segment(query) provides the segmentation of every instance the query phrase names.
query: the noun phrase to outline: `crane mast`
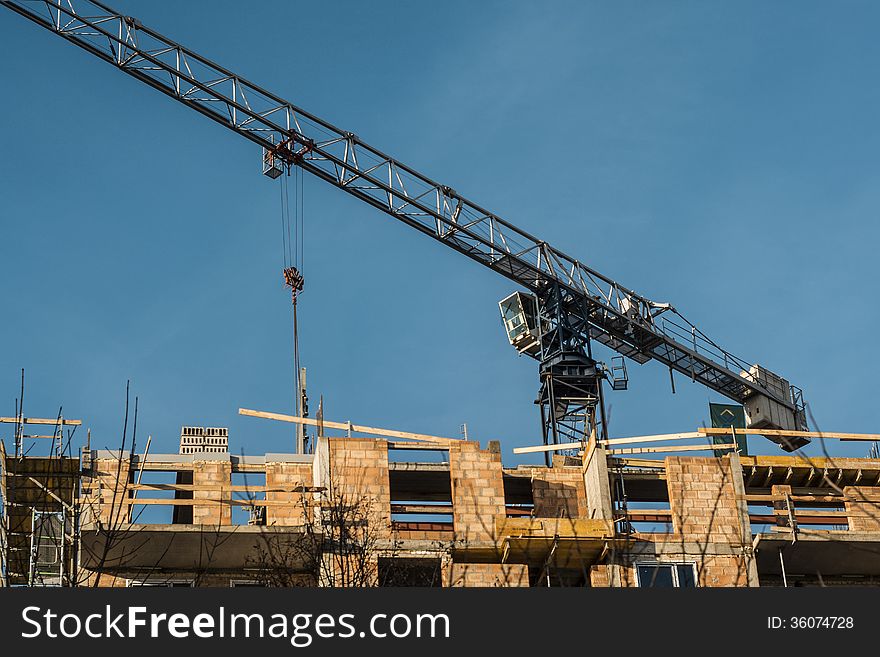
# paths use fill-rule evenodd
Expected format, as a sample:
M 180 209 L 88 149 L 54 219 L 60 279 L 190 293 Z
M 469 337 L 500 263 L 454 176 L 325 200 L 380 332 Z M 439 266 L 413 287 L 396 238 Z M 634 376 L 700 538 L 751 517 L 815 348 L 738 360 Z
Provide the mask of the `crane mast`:
M 611 380 L 613 387 L 625 387 L 626 378 L 610 376 L 614 370 L 624 371 L 622 358 L 610 369 L 593 358 L 592 345 L 594 341 L 639 364 L 654 360 L 746 407 L 750 427 L 799 431 L 807 428 L 802 392 L 784 379 L 723 349 L 669 304 L 651 301 L 463 197 L 451 187 L 437 182 L 365 143 L 356 134 L 340 129 L 154 31 L 136 19 L 118 13 L 96 0 L 0 0 L 1 4 L 263 147 L 262 173 L 274 179 L 297 166 L 515 282 L 527 291 L 502 301 L 502 312 L 511 342 L 521 352 L 538 359 L 541 385 L 536 403 L 540 404 L 545 443 L 585 440 L 601 425 L 603 381 Z M 785 449 L 793 450 L 808 442 L 800 437 L 771 436 Z

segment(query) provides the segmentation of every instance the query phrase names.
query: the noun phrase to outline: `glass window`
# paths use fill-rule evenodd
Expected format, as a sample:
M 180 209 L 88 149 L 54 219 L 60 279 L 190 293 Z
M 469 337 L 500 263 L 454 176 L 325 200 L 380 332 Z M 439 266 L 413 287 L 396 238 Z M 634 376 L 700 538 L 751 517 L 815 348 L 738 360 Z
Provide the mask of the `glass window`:
M 677 572 L 678 586 L 684 588 L 692 588 L 696 587 L 695 570 L 693 564 L 680 564 L 676 566 Z
M 642 565 L 638 566 L 638 582 L 640 587 L 675 587 L 674 580 L 673 570 L 671 566 L 651 564 L 653 565 Z
M 638 587 L 667 587 L 693 588 L 697 586 L 694 567 L 693 563 L 671 563 L 667 564 L 653 563 L 649 564 L 637 564 Z

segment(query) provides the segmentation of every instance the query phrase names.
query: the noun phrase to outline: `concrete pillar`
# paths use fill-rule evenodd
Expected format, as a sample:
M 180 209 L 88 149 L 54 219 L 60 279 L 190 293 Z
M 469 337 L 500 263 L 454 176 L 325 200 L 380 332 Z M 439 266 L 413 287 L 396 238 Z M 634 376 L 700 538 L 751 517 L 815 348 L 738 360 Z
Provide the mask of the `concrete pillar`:
M 583 477 L 588 509 L 588 517 L 594 519 L 613 520 L 613 515 L 610 479 L 607 464 L 607 451 L 602 447 L 596 446 L 592 451 L 583 465 Z

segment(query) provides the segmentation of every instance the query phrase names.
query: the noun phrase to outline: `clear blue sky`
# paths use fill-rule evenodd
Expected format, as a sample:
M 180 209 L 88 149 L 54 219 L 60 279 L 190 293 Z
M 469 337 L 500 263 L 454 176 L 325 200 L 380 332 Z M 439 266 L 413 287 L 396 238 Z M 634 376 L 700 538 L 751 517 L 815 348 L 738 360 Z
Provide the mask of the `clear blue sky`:
M 876 432 L 877 255 L 880 165 L 878 5 L 869 2 L 471 3 L 140 2 L 113 0 L 114 7 L 360 137 L 652 299 L 671 302 L 725 347 L 784 375 L 804 389 L 820 429 Z M 155 451 L 176 451 L 180 425 L 230 426 L 232 450 L 253 453 L 291 450 L 289 427 L 236 415 L 241 406 L 289 413 L 292 403 L 291 308 L 281 281 L 280 186 L 260 174 L 260 151 L 250 143 L 5 9 L 0 11 L 0 227 L 0 288 L 4 307 L 0 333 L 0 414 L 12 415 L 20 367 L 27 368 L 27 414 L 83 418 L 97 447 L 118 445 L 126 379 L 140 400 L 139 443 L 152 433 Z M 512 446 L 539 443 L 536 364 L 517 356 L 504 337 L 496 302 L 514 289 L 508 281 L 314 178 L 305 184 L 305 289 L 299 327 L 313 410 L 323 393 L 327 418 L 454 436 L 465 421 L 474 439 L 502 439 L 508 463 Z M 611 433 L 617 436 L 691 430 L 707 417 L 706 401 L 724 401 L 681 377 L 673 396 L 663 366 L 630 364 L 630 391 L 611 395 Z M 845 444 L 846 453 L 865 454 L 868 445 Z

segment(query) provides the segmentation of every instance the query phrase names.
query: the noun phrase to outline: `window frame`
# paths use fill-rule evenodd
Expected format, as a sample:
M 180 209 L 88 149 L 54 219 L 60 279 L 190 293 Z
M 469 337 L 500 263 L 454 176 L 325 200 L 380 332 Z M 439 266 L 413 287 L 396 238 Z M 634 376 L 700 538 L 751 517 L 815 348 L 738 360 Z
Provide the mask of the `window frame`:
M 268 588 L 267 584 L 261 583 L 255 580 L 249 579 L 234 578 L 229 580 L 229 588 Z
M 141 580 L 139 579 L 126 579 L 126 588 L 143 587 L 160 587 L 172 588 L 176 586 L 182 588 L 186 587 L 195 588 L 195 579 L 176 578 L 162 579 L 156 577 Z
M 694 588 L 699 588 L 698 573 L 696 566 L 696 562 L 686 561 L 641 561 L 634 564 L 637 584 L 638 588 L 652 588 L 649 586 L 643 586 L 639 569 L 642 567 L 670 567 L 672 574 L 673 588 L 688 588 L 680 586 L 678 567 L 683 566 L 690 566 L 693 573 Z

